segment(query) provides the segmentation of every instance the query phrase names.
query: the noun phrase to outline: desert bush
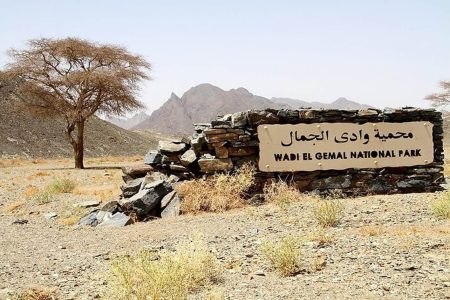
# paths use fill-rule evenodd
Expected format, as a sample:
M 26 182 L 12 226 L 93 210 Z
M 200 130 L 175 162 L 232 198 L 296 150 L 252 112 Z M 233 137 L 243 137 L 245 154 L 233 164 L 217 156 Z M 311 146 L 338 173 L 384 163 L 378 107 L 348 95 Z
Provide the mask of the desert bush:
M 299 248 L 300 243 L 298 239 L 294 237 L 290 236 L 284 236 L 280 241 L 276 242 L 272 242 L 268 241 L 264 242 L 261 246 L 261 251 L 264 256 L 269 262 L 272 268 L 276 271 L 282 276 L 291 276 L 297 272 L 301 254 Z
M 288 206 L 291 203 L 299 200 L 305 197 L 305 195 L 300 193 L 295 187 L 288 184 L 287 182 L 281 180 L 279 181 L 273 181 L 269 184 L 265 185 L 264 189 L 264 193 L 266 202 L 270 203 L 274 203 L 282 207 Z
M 340 223 L 341 219 L 342 219 L 344 210 L 344 206 L 341 202 L 337 200 L 326 199 L 324 200 L 318 200 L 316 204 L 314 205 L 313 210 L 313 215 L 320 225 L 324 227 L 335 226 Z
M 254 167 L 247 164 L 237 170 L 235 174 L 217 174 L 207 179 L 198 179 L 185 182 L 176 187 L 177 191 L 182 198 L 181 209 L 182 213 L 197 213 L 203 211 L 219 212 L 243 206 L 242 197 L 249 188 L 254 183 Z
M 17 300 L 56 300 L 60 299 L 58 294 L 55 289 L 41 288 L 30 288 L 21 292 L 13 297 L 12 299 Z
M 319 246 L 324 246 L 330 244 L 334 241 L 334 237 L 330 234 L 327 233 L 323 228 L 319 228 L 311 234 L 310 239 L 312 241 L 317 242 Z
M 113 261 L 112 265 L 111 294 L 108 299 L 131 299 L 142 300 L 151 299 L 155 300 L 164 299 L 186 299 L 190 292 L 197 291 L 201 288 L 217 282 L 221 276 L 221 272 L 216 259 L 209 251 L 204 241 L 197 239 L 189 243 L 180 244 L 177 248 L 175 252 L 164 251 L 159 253 L 150 251 L 143 251 L 135 256 L 124 256 Z
M 379 226 L 365 226 L 360 229 L 362 234 L 364 235 L 371 236 L 377 236 L 381 235 L 385 233 L 385 229 L 383 227 Z
M 39 204 L 44 204 L 52 202 L 55 200 L 55 194 L 52 190 L 46 188 L 44 189 L 40 190 L 30 198 L 35 202 Z
M 76 183 L 72 180 L 65 178 L 61 178 L 57 177 L 52 180 L 52 181 L 47 187 L 47 189 L 52 191 L 54 194 L 65 193 L 71 193 L 74 189 L 76 185 Z
M 450 192 L 444 192 L 434 201 L 433 202 L 431 208 L 433 213 L 436 217 L 446 219 L 450 219 Z

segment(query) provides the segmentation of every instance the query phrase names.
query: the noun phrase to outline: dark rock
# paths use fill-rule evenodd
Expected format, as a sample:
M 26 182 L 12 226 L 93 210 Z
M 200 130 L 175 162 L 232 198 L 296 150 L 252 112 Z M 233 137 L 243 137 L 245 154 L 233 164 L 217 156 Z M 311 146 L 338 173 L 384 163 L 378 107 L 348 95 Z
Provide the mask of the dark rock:
M 159 150 L 164 153 L 177 153 L 181 152 L 186 149 L 186 144 L 181 142 L 165 141 L 159 141 L 158 147 L 158 151 Z
M 194 150 L 190 149 L 191 150 L 187 150 L 180 158 L 180 161 L 182 165 L 186 167 L 190 165 L 191 164 L 196 161 L 197 157 L 197 156 Z
M 311 184 L 311 188 L 320 190 L 323 189 L 323 190 L 328 189 L 340 189 L 349 188 L 351 185 L 351 176 L 345 175 L 341 175 L 343 176 L 337 176 L 329 177 L 321 179 L 314 180 Z
M 29 221 L 25 219 L 17 219 L 19 220 L 15 220 L 15 221 L 11 223 L 14 224 L 23 225 L 28 223 Z
M 145 155 L 144 159 L 144 163 L 149 165 L 153 165 L 160 164 L 162 159 L 162 155 L 157 151 L 155 150 L 151 150 Z
M 102 211 L 104 211 L 109 212 L 113 214 L 119 211 L 120 211 L 120 206 L 118 201 L 111 201 L 109 202 L 108 202 L 99 209 Z
M 180 199 L 176 193 L 175 193 L 170 201 L 163 209 L 161 213 L 161 218 L 165 218 L 174 217 L 180 215 L 181 202 Z
M 171 192 L 164 196 L 161 201 L 161 209 L 164 209 L 177 194 L 176 191 L 171 191 Z
M 153 171 L 153 169 L 152 167 L 148 165 L 142 164 L 143 165 L 138 165 L 122 167 L 122 171 L 124 174 L 129 176 L 134 179 L 134 178 L 143 177 L 149 172 Z
M 103 218 L 102 222 L 97 225 L 97 227 L 122 227 L 133 223 L 130 217 L 120 212 L 113 214 L 112 214 L 108 212 L 106 216 Z
M 254 126 L 260 125 L 263 124 L 274 124 L 279 122 L 279 118 L 274 114 L 270 112 L 264 111 L 251 111 L 249 112 L 248 113 L 248 121 L 249 125 Z
M 215 120 L 211 122 L 211 127 L 214 128 L 225 128 L 223 129 L 231 128 L 231 122 L 229 121 Z
M 239 135 L 235 133 L 223 133 L 225 134 L 221 134 L 211 135 L 207 137 L 207 142 L 209 143 L 213 143 L 225 141 L 236 141 L 239 139 Z
M 228 147 L 228 152 L 229 156 L 249 156 L 254 154 L 257 153 L 258 149 L 253 147 L 230 147 L 229 149 Z
M 167 194 L 172 191 L 171 185 L 165 181 L 160 180 L 146 185 L 143 190 L 140 191 L 135 195 L 129 199 L 124 200 L 121 204 L 125 211 L 134 213 L 139 217 L 144 217 L 151 211 L 155 208 L 160 206 L 160 202 L 163 197 Z
M 98 210 L 91 212 L 86 215 L 79 220 L 77 224 L 80 225 L 92 226 L 93 227 L 97 226 L 98 222 L 97 216 L 98 212 Z
M 230 170 L 233 168 L 233 164 L 230 158 L 200 158 L 198 162 L 202 172 L 209 173 L 211 173 L 217 171 L 221 171 Z
M 138 192 L 144 179 L 143 177 L 141 178 L 137 178 L 133 180 L 129 181 L 125 184 L 121 186 L 122 193 L 123 197 L 127 198 L 131 197 Z
M 215 147 L 215 153 L 216 157 L 221 158 L 228 158 L 229 154 L 228 156 L 228 149 L 224 146 L 217 146 L 219 147 Z

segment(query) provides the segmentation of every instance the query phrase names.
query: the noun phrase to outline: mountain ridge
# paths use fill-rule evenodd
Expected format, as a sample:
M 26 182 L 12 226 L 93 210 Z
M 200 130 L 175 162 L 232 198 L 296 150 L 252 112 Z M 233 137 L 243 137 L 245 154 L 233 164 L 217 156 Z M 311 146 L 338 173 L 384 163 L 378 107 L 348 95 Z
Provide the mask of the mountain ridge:
M 219 115 L 252 109 L 264 109 L 269 108 L 280 109 L 284 108 L 289 109 L 293 109 L 302 107 L 321 108 L 350 109 L 359 109 L 372 108 L 371 106 L 354 102 L 342 97 L 331 103 L 310 102 L 289 98 L 274 98 L 269 99 L 261 96 L 255 95 L 246 89 L 242 87 L 231 89 L 227 91 L 209 83 L 202 83 L 189 89 L 180 97 L 173 93 L 167 101 L 159 108 L 151 113 L 149 117 L 137 125 L 130 127 L 132 130 L 141 129 L 150 129 L 165 133 L 176 134 L 189 134 L 192 132 L 194 123 L 202 123 L 210 121 Z

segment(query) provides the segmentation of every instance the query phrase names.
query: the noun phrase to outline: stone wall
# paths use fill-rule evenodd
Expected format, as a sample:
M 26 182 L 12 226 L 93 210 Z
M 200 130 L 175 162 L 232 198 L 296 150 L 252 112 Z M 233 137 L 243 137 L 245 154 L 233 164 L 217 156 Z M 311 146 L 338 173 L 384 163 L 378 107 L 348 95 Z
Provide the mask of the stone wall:
M 273 173 L 261 172 L 256 172 L 256 182 L 253 192 L 257 193 L 261 191 L 265 183 L 271 180 L 287 180 L 296 186 L 300 191 L 316 191 L 320 193 L 325 193 L 334 190 L 350 195 L 379 194 L 434 191 L 442 189 L 440 185 L 444 183 L 443 166 L 444 161 L 443 148 L 443 125 L 441 113 L 431 109 L 402 108 L 404 109 L 366 110 L 277 110 L 269 109 L 261 111 L 250 111 L 237 113 L 220 117 L 207 124 L 196 124 L 194 128 L 195 132 L 191 137 L 169 142 L 163 141 L 159 142 L 158 150 L 150 151 L 145 158 L 145 163 L 152 166 L 156 170 L 167 175 L 175 176 L 181 180 L 201 177 L 215 172 L 232 171 L 238 168 L 243 164 L 249 162 L 254 163 L 257 167 L 259 147 L 257 133 L 257 126 L 263 124 L 283 124 L 316 123 L 325 122 L 332 123 L 337 122 L 341 123 L 394 122 L 429 121 L 433 124 L 434 162 L 423 166 L 387 168 L 382 168 L 334 170 L 324 170 L 308 172 Z

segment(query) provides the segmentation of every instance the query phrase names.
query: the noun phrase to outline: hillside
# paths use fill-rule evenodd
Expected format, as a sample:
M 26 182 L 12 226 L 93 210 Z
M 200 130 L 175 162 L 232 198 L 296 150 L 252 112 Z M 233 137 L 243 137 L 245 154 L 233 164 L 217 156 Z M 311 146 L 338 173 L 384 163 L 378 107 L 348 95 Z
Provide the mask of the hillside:
M 69 157 L 73 154 L 71 146 L 67 141 L 64 134 L 65 122 L 59 118 L 44 118 L 33 115 L 19 107 L 17 102 L 7 98 L 4 94 L 0 94 L 0 157 L 7 157 L 16 156 L 32 158 L 41 157 L 45 158 L 60 157 Z M 87 121 L 85 132 L 85 155 L 89 157 L 104 156 L 141 155 L 145 154 L 148 149 L 155 147 L 158 139 L 148 132 L 142 133 L 131 132 L 118 127 L 108 122 L 102 120 L 96 117 L 93 117 Z
M 128 118 L 115 117 L 111 116 L 106 116 L 104 119 L 109 122 L 115 125 L 128 130 L 134 127 L 145 120 L 150 116 L 144 112 L 139 112 Z
M 158 109 L 153 112 L 147 119 L 132 128 L 133 129 L 152 129 L 160 132 L 169 133 L 191 134 L 194 123 L 208 122 L 212 119 L 219 115 L 252 109 L 281 108 L 297 108 L 302 107 L 325 108 L 352 109 L 359 109 L 371 107 L 341 98 L 329 104 L 317 102 L 308 102 L 294 99 L 284 98 L 275 98 L 269 99 L 259 96 L 254 95 L 242 87 L 225 91 L 217 87 L 210 84 L 201 84 L 192 88 L 185 92 L 181 98 L 173 93 L 169 99 Z

